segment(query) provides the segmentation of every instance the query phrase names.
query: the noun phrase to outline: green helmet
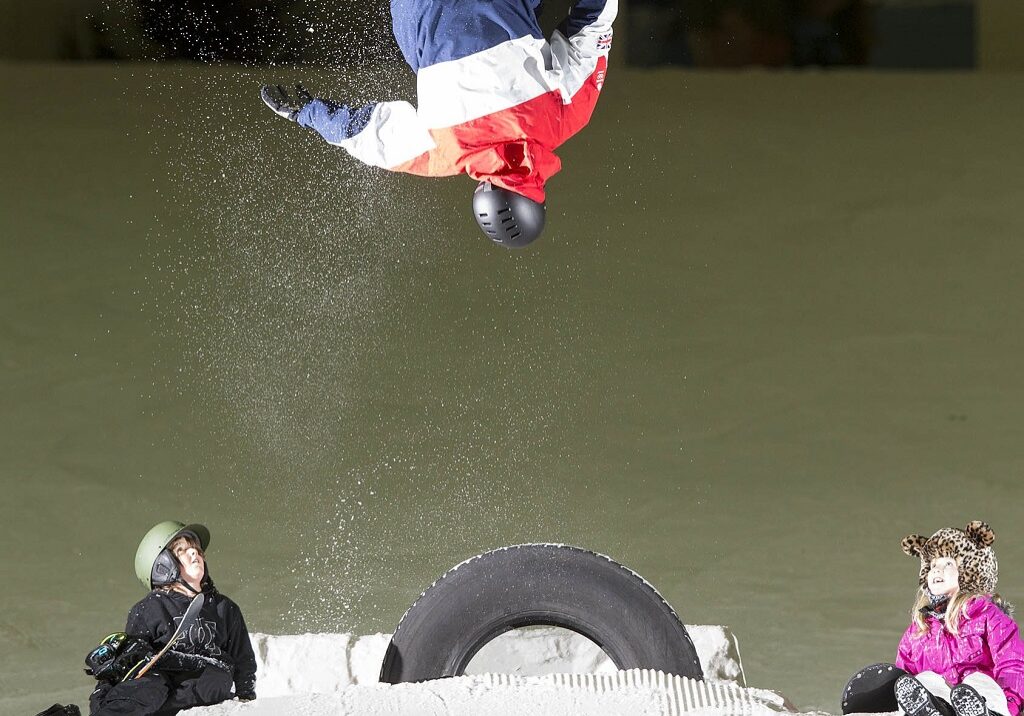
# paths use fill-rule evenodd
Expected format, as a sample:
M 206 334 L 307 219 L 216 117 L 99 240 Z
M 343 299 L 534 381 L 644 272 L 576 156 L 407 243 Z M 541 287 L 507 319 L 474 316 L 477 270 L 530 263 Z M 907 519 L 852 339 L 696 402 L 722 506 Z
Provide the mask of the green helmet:
M 210 540 L 209 530 L 202 524 L 186 524 L 175 521 L 165 521 L 156 525 L 147 532 L 140 543 L 135 556 L 135 573 L 145 589 L 149 590 L 154 587 L 152 576 L 154 564 L 168 546 L 181 534 L 190 532 L 197 537 L 204 552 L 208 547 Z

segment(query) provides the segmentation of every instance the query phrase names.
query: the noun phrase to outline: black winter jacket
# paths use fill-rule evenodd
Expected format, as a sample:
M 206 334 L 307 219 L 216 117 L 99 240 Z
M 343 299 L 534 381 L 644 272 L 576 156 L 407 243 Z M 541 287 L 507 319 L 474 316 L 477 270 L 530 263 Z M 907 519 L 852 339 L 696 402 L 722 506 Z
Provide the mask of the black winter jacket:
M 256 663 L 247 628 L 240 609 L 232 600 L 218 592 L 211 585 L 204 588 L 205 601 L 196 621 L 154 667 L 154 672 L 201 671 L 209 666 L 216 666 L 232 673 L 237 697 L 245 699 L 255 698 L 255 683 Z M 165 646 L 175 631 L 191 601 L 190 597 L 175 591 L 155 589 L 131 608 L 128 616 L 125 633 L 147 639 L 156 651 Z

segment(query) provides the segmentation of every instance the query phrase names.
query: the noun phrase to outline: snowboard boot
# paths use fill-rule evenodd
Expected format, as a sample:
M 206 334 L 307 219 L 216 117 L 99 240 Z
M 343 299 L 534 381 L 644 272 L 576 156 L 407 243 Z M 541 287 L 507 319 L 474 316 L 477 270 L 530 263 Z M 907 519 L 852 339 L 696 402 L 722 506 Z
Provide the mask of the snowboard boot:
M 55 704 L 44 711 L 39 713 L 37 716 L 81 716 L 80 710 L 76 705 L 70 704 L 66 706 L 63 706 L 59 704 Z
M 937 703 L 935 697 L 914 677 L 906 675 L 896 680 L 894 687 L 895 698 L 900 709 L 907 716 L 943 716 L 943 711 Z
M 966 684 L 959 684 L 952 689 L 950 697 L 952 704 L 957 716 L 989 716 L 989 711 L 987 707 L 985 699 L 972 687 Z

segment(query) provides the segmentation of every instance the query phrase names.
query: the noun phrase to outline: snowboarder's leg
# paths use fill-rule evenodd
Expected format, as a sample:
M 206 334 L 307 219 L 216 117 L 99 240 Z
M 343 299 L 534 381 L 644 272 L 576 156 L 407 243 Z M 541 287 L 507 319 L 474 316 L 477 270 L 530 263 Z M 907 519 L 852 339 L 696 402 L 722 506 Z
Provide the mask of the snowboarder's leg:
M 916 675 L 917 679 L 925 688 L 936 699 L 948 704 L 950 703 L 950 687 L 942 676 L 932 671 L 925 671 Z
M 394 36 L 406 62 L 415 72 L 419 69 L 419 61 L 417 54 L 419 22 L 418 21 L 422 13 L 421 6 L 424 0 L 391 0 L 392 29 Z
M 184 679 L 173 689 L 162 710 L 170 711 L 220 703 L 231 698 L 231 692 L 233 681 L 231 674 L 223 669 L 213 666 L 208 666 L 196 677 Z
M 392 30 L 405 61 L 417 73 L 424 67 L 443 61 L 458 59 L 490 48 L 509 40 L 530 36 L 541 39 L 543 35 L 537 17 L 543 0 L 503 0 L 499 2 L 481 2 L 477 0 L 391 0 Z
M 134 679 L 116 684 L 101 693 L 97 690 L 90 699 L 90 716 L 150 716 L 158 712 L 167 698 L 169 687 L 165 678 L 159 675 L 148 675 L 139 679 Z
M 113 683 L 105 681 L 99 682 L 89 698 L 90 709 L 90 713 L 95 713 L 101 706 L 106 695 L 114 685 Z

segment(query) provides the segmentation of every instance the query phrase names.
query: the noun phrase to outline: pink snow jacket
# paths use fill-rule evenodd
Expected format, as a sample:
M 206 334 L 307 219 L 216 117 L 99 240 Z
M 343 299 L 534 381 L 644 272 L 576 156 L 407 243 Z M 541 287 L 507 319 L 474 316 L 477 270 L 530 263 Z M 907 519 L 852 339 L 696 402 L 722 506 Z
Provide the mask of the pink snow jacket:
M 946 630 L 942 621 L 934 618 L 928 618 L 928 632 L 915 637 L 916 625 L 911 623 L 900 641 L 895 665 L 914 675 L 928 670 L 940 674 L 950 686 L 960 684 L 964 677 L 972 673 L 981 672 L 991 677 L 1002 687 L 1007 699 L 1010 716 L 1018 716 L 1024 694 L 1024 645 L 1021 641 L 1015 621 L 987 596 L 970 600 L 962 612 L 964 616 L 959 627 L 959 637 Z

